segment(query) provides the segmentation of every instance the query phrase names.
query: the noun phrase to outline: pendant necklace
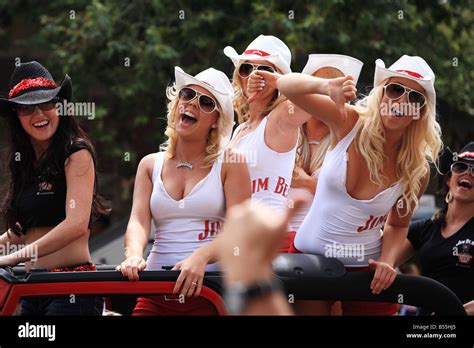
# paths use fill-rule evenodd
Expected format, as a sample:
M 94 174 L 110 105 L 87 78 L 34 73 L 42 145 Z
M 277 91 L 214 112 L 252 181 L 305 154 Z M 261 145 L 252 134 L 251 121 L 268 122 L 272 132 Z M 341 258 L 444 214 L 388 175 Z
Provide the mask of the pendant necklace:
M 180 161 L 176 164 L 176 168 L 186 167 L 187 168 L 191 170 L 195 167 L 194 166 L 191 162 L 187 161 Z M 192 161 L 195 162 L 204 156 L 201 156 L 197 159 Z
M 193 169 L 193 165 L 190 162 L 184 161 L 180 162 L 176 165 L 176 168 L 186 167 L 190 169 L 191 170 Z

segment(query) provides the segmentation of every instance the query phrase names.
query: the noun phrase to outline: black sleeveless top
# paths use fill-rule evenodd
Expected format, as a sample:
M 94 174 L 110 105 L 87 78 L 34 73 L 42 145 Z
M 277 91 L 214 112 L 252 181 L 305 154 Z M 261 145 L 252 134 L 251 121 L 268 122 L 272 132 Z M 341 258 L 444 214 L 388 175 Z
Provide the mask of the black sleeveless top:
M 46 173 L 34 173 L 28 182 L 24 184 L 22 189 L 14 196 L 14 203 L 17 217 L 24 234 L 29 229 L 33 227 L 45 227 L 56 226 L 65 219 L 67 186 L 64 168 L 67 159 L 74 153 L 87 147 L 81 144 L 75 144 L 71 143 L 64 151 L 63 155 L 59 159 L 59 170 Z M 89 228 L 91 223 L 91 218 L 89 221 Z

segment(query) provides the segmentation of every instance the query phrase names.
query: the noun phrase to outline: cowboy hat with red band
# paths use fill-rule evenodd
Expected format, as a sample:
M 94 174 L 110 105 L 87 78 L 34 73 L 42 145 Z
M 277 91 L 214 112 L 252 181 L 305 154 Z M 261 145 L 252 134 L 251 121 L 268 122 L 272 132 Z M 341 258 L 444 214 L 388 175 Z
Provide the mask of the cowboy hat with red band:
M 60 97 L 69 101 L 72 96 L 72 83 L 70 78 L 67 74 L 59 85 L 55 82 L 52 76 L 46 68 L 36 61 L 31 62 L 22 63 L 16 67 L 10 79 L 8 98 L 0 98 L 0 110 L 4 116 L 6 111 L 11 110 L 15 104 L 30 105 L 38 104 L 50 101 L 56 97 Z
M 412 56 L 404 55 L 388 68 L 385 67 L 385 64 L 380 58 L 375 61 L 376 66 L 374 78 L 374 86 L 378 86 L 385 80 L 392 77 L 400 77 L 409 79 L 416 82 L 425 90 L 427 99 L 434 105 L 436 104 L 436 94 L 434 85 L 435 81 L 435 74 L 424 59 L 418 56 Z
M 223 130 L 223 140 L 220 147 L 224 147 L 229 142 L 234 122 L 234 116 L 233 101 L 234 93 L 232 85 L 227 76 L 222 72 L 213 68 L 209 68 L 201 72 L 195 76 L 185 73 L 181 68 L 176 66 L 175 69 L 175 77 L 176 87 L 178 90 L 185 86 L 193 85 L 197 85 L 204 88 L 209 91 L 212 96 L 216 99 L 219 105 L 220 115 L 228 121 L 228 129 Z
M 474 142 L 471 142 L 464 146 L 460 153 L 457 154 L 458 159 L 460 159 L 464 161 L 473 162 L 474 162 Z
M 226 46 L 224 49 L 224 54 L 231 59 L 236 67 L 243 61 L 248 60 L 263 60 L 271 62 L 279 70 L 284 74 L 291 73 L 291 52 L 287 45 L 283 41 L 276 37 L 271 35 L 259 35 L 256 39 L 251 42 L 242 54 L 238 54 L 234 48 L 230 46 Z
M 462 161 L 470 163 L 474 163 L 474 141 L 464 146 L 460 152 L 453 152 L 449 147 L 445 147 L 445 148 L 439 157 L 439 167 L 441 174 L 445 175 L 449 173 L 451 164 L 457 161 Z

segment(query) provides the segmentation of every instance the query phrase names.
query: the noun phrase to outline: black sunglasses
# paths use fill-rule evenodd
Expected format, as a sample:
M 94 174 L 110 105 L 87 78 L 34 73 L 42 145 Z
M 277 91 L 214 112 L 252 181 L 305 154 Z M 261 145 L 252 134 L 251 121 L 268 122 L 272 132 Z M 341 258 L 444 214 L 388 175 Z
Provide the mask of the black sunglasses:
M 47 111 L 52 109 L 56 107 L 56 105 L 59 100 L 59 98 L 55 98 L 50 101 L 38 104 L 27 105 L 21 104 L 16 104 L 13 108 L 18 114 L 20 116 L 28 116 L 34 113 L 36 109 L 36 107 L 40 108 L 43 111 Z
M 271 66 L 263 64 L 243 63 L 239 66 L 239 68 L 238 72 L 240 77 L 245 78 L 246 78 L 252 73 L 254 69 L 262 71 L 266 71 L 271 73 L 275 73 L 275 69 Z

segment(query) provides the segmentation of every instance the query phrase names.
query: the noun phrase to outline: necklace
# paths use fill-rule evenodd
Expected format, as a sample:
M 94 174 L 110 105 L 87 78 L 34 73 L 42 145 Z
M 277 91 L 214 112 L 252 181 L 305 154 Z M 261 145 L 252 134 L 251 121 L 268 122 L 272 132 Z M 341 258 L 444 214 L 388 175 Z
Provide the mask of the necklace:
M 191 170 L 195 167 L 194 166 L 191 162 L 187 161 L 180 161 L 176 164 L 176 168 L 186 167 L 187 168 Z M 192 161 L 195 162 L 205 156 L 204 155 Z
M 312 145 L 320 145 L 320 141 L 315 140 L 311 140 L 307 142 L 309 143 L 307 144 Z
M 247 121 L 242 125 L 242 129 L 241 129 L 242 131 L 248 129 L 250 129 L 250 125 L 248 121 Z
M 193 166 L 190 162 L 184 161 L 180 162 L 178 162 L 178 165 L 177 163 L 176 168 L 186 167 L 190 169 L 191 171 L 193 168 Z

